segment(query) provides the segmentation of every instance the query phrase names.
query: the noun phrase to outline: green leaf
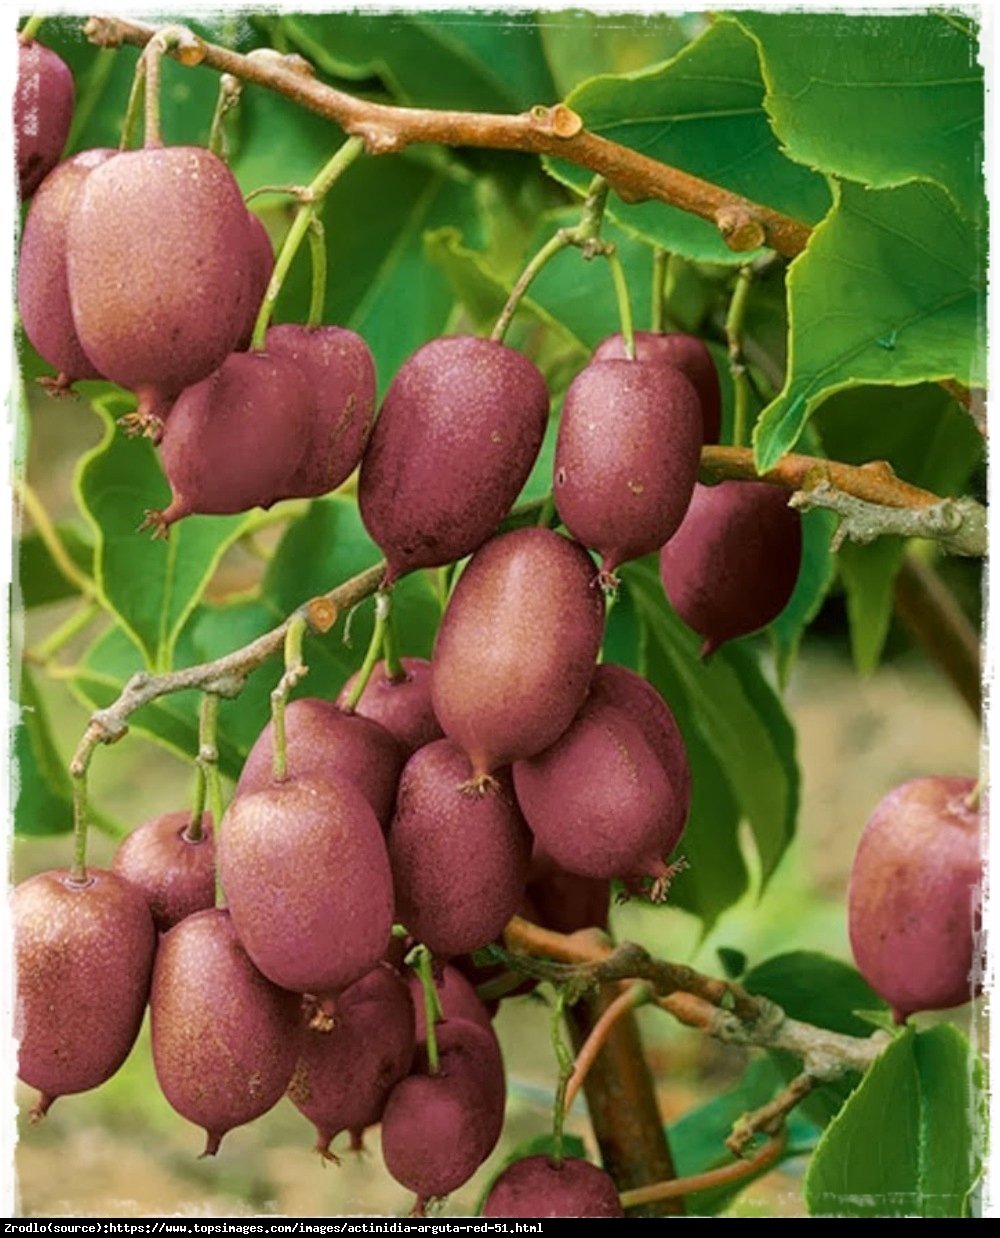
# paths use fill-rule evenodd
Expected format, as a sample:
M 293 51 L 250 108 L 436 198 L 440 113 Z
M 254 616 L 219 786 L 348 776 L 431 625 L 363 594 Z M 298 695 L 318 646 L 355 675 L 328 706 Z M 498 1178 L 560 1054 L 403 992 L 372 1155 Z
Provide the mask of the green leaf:
M 150 441 L 129 439 L 117 431 L 111 409 L 117 404 L 127 408 L 128 397 L 117 396 L 94 405 L 105 429 L 101 442 L 80 459 L 74 481 L 76 499 L 94 534 L 94 574 L 102 604 L 133 638 L 148 668 L 161 673 L 172 666 L 173 652 L 178 633 L 207 586 L 225 549 L 260 521 L 259 514 L 236 517 L 189 516 L 172 528 L 167 542 L 155 542 L 136 531 L 146 509 L 165 506 L 170 493 Z
M 704 1104 L 690 1110 L 668 1126 L 667 1133 L 677 1174 L 685 1177 L 702 1173 L 733 1162 L 724 1142 L 736 1121 L 744 1114 L 765 1104 L 783 1088 L 785 1080 L 769 1057 L 752 1060 L 737 1084 Z M 699 1216 L 718 1215 L 754 1178 L 749 1178 L 736 1184 L 697 1193 L 688 1197 L 688 1215 Z M 802 1154 L 815 1146 L 821 1131 L 797 1109 L 791 1114 L 787 1126 L 789 1138 L 782 1159 Z
M 955 23 L 943 11 L 907 14 L 740 13 L 735 18 L 758 42 L 767 90 L 766 107 L 787 156 L 807 166 L 881 189 L 917 179 L 933 180 L 948 191 L 963 212 L 973 217 L 983 209 L 982 188 L 984 81 L 975 32 Z
M 830 1123 L 810 1163 L 805 1182 L 806 1202 L 812 1215 L 840 1217 L 960 1217 L 966 1215 L 967 1199 L 979 1175 L 983 1133 L 982 1069 L 965 1038 L 954 1026 L 943 1024 L 923 1033 L 908 1027 L 872 1065 L 837 1117 Z
M 781 613 L 768 628 L 780 684 L 785 687 L 805 630 L 819 612 L 836 575 L 836 559 L 829 548 L 838 522 L 834 513 L 817 509 L 803 514 L 802 523 L 803 546 L 801 566 L 795 588 L 789 601 Z
M 14 777 L 14 829 L 17 834 L 44 835 L 70 832 L 73 827 L 72 788 L 67 766 L 57 752 L 44 706 L 30 673 L 22 665 L 18 703 L 19 715 L 14 728 L 11 771 Z
M 834 212 L 815 229 L 806 250 L 789 270 L 790 344 L 786 386 L 759 418 L 754 435 L 757 469 L 767 470 L 794 446 L 813 410 L 834 392 L 866 383 L 897 386 L 954 378 L 967 385 L 981 385 L 985 379 L 981 339 L 983 242 L 981 234 L 958 214 L 943 191 L 925 183 L 875 192 L 845 183 L 837 189 Z
M 828 457 L 858 465 L 874 459 L 886 460 L 904 480 L 947 497 L 962 493 L 984 452 L 984 442 L 966 412 L 938 385 L 930 384 L 907 388 L 857 388 L 836 394 L 821 407 L 813 421 Z M 876 668 L 890 626 L 893 604 L 893 584 L 907 546 L 905 539 L 884 537 L 869 545 L 845 544 L 838 553 L 838 565 L 846 594 L 852 650 L 856 667 L 864 675 Z
M 716 764 L 711 777 L 695 777 L 694 793 L 731 798 L 749 821 L 766 884 L 794 833 L 800 780 L 794 750 L 794 733 L 776 696 L 763 677 L 756 658 L 747 643 L 731 642 L 705 663 L 698 656 L 699 640 L 670 609 L 662 590 L 655 560 L 646 560 L 625 567 L 622 577 L 630 583 L 646 633 L 644 670 L 676 712 L 689 749 L 700 742 Z M 733 836 L 706 861 L 706 878 L 722 863 L 731 863 L 739 849 Z M 685 854 L 694 846 L 697 830 L 703 827 L 694 818 L 681 844 Z
M 708 30 L 664 66 L 630 74 L 598 77 L 582 84 L 565 100 L 591 131 L 811 224 L 828 210 L 831 196 L 823 177 L 788 160 L 782 153 L 764 108 L 764 89 L 754 42 L 729 20 L 716 20 Z M 730 251 L 713 224 L 659 201 L 622 207 L 612 204 L 612 214 L 625 229 L 681 255 L 702 262 L 743 264 L 755 255 Z M 551 158 L 545 166 L 558 179 L 580 191 L 586 187 L 590 173 Z
M 744 952 L 730 947 L 717 947 L 716 954 L 727 978 L 732 979 L 738 979 L 746 969 L 748 959 Z
M 33 531 L 20 539 L 18 547 L 16 582 L 20 606 L 26 610 L 79 596 L 79 590 L 63 575 L 37 532 Z M 84 574 L 89 576 L 92 572 L 93 544 L 74 524 L 60 523 L 55 526 L 56 532 L 71 559 Z
M 837 959 L 813 951 L 794 951 L 774 957 L 754 967 L 743 976 L 742 984 L 748 991 L 768 997 L 782 1007 L 789 1016 L 853 1036 L 867 1036 L 871 1027 L 853 1012 L 860 1010 L 888 1008 L 853 967 Z
M 283 17 L 281 25 L 289 40 L 325 73 L 358 81 L 379 76 L 399 102 L 427 107 L 483 111 L 521 111 L 537 103 L 552 102 L 555 91 L 533 15 L 510 12 L 453 12 L 295 14 Z
M 639 15 L 586 12 L 574 10 L 566 12 L 540 12 L 537 18 L 542 43 L 559 96 L 565 95 L 583 80 L 604 74 L 618 74 L 641 70 L 676 55 L 703 23 L 705 18 L 651 12 Z

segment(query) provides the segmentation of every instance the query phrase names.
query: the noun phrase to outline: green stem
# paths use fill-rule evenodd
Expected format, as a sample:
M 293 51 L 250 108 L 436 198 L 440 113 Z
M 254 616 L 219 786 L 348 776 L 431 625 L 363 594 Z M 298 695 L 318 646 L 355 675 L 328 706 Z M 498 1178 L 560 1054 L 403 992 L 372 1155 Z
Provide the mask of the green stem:
M 260 350 L 278 297 L 293 260 L 323 199 L 337 179 L 364 150 L 363 139 L 353 137 L 346 140 L 309 185 L 279 254 L 255 324 L 251 345 L 252 350 Z
M 312 327 L 318 326 L 322 321 L 325 303 L 327 276 L 327 253 L 325 241 L 325 230 L 321 220 L 314 216 L 309 223 L 309 236 L 312 273 L 311 296 L 306 325 Z
M 165 46 L 163 38 L 158 34 L 152 38 L 139 59 L 145 61 L 145 117 L 144 148 L 154 148 L 163 146 L 162 138 L 160 110 L 160 92 L 161 64 Z
M 579 223 L 571 228 L 561 228 L 546 242 L 528 263 L 515 283 L 491 333 L 490 339 L 502 342 L 519 305 L 532 281 L 549 261 L 562 250 L 572 245 L 583 249 L 585 257 L 592 257 L 601 250 L 599 233 L 609 190 L 608 182 L 599 176 L 594 178 L 588 189 Z
M 406 959 L 415 969 L 423 991 L 425 1022 L 425 1036 L 429 1073 L 434 1076 L 440 1071 L 440 1060 L 436 1032 L 436 1023 L 441 1017 L 442 1011 L 433 977 L 431 952 L 426 946 L 418 945 Z
M 96 599 L 96 588 L 93 581 L 72 559 L 45 507 L 34 488 L 24 479 L 19 479 L 16 484 L 17 493 L 23 507 L 30 517 L 39 536 L 61 575 L 87 599 Z
M 308 627 L 308 620 L 302 615 L 295 615 L 291 620 L 286 631 L 284 643 L 285 672 L 271 695 L 271 705 L 273 728 L 273 776 L 276 783 L 287 780 L 287 740 L 285 724 L 285 712 L 290 691 L 307 672 L 302 656 L 302 647 L 305 633 Z
M 676 253 L 670 253 L 664 280 L 662 298 L 664 328 L 675 320 L 669 311 L 676 293 L 680 273 L 683 268 L 683 261 Z
M 651 320 L 651 331 L 655 333 L 663 333 L 665 324 L 666 282 L 667 272 L 671 256 L 668 251 L 659 247 L 655 247 L 653 255 Z
M 29 18 L 19 33 L 19 38 L 22 43 L 26 43 L 34 39 L 45 20 L 46 16 L 40 13 L 36 13 Z
M 78 885 L 87 882 L 86 860 L 88 824 L 88 803 L 87 776 L 94 749 L 92 745 L 80 754 L 71 765 L 72 795 L 74 827 L 74 838 L 73 859 L 69 878 Z
M 202 823 L 205 806 L 206 794 L 206 776 L 204 766 L 198 760 L 195 770 L 195 784 L 190 818 L 182 837 L 190 842 L 200 842 L 203 836 L 203 827 Z
M 371 638 L 363 661 L 352 689 L 343 706 L 344 710 L 349 713 L 355 709 L 367 685 L 382 650 L 389 619 L 391 605 L 388 591 L 380 589 L 375 596 L 375 622 Z
M 216 693 L 206 692 L 202 697 L 199 715 L 199 747 L 196 761 L 197 777 L 192 815 L 184 835 L 187 840 L 193 842 L 200 841 L 203 835 L 202 819 L 207 791 L 213 820 L 217 827 L 222 815 L 222 799 L 218 765 L 217 733 L 220 698 Z
M 123 119 L 119 149 L 124 151 L 132 146 L 134 134 L 138 121 L 143 102 L 146 77 L 146 55 L 140 55 L 135 67 L 129 95 Z
M 725 323 L 725 331 L 727 339 L 729 364 L 734 390 L 733 446 L 747 446 L 749 440 L 750 382 L 742 352 L 742 338 L 746 313 L 753 276 L 752 268 L 748 264 L 740 269 L 727 312 Z
M 611 270 L 622 330 L 625 352 L 627 359 L 635 359 L 634 329 L 631 304 L 623 266 L 617 253 L 611 248 L 604 252 Z
M 30 651 L 30 658 L 43 665 L 51 661 L 60 650 L 102 613 L 101 605 L 92 599 L 78 608 L 46 638 Z
M 556 510 L 554 500 L 554 494 L 550 491 L 545 497 L 540 507 L 536 523 L 536 527 L 545 528 L 549 527 Z
M 383 657 L 385 665 L 385 674 L 388 681 L 397 683 L 406 679 L 407 673 L 399 656 L 392 610 L 390 606 L 386 618 L 383 636 Z
M 211 152 L 225 160 L 228 155 L 224 121 L 227 115 L 238 105 L 242 90 L 242 83 L 231 74 L 223 73 L 220 78 L 218 93 L 209 136 L 208 146 Z
M 566 1004 L 566 992 L 564 988 L 557 988 L 550 1026 L 552 1044 L 556 1057 L 559 1071 L 553 1110 L 553 1139 L 554 1153 L 552 1158 L 556 1165 L 561 1164 L 563 1157 L 563 1136 L 566 1104 L 565 1100 L 567 1087 L 574 1068 L 574 1058 L 572 1052 L 563 1039 L 562 1030 Z

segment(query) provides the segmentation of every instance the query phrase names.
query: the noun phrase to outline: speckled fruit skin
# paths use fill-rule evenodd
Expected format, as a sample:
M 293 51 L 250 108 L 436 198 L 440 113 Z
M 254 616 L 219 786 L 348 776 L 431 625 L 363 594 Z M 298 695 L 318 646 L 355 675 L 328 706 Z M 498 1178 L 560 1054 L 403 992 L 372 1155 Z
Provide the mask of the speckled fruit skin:
M 299 997 L 272 984 L 254 967 L 238 939 L 227 910 L 210 909 L 188 917 L 163 936 L 157 953 L 150 1004 L 153 1060 L 158 1081 L 167 1100 L 177 1112 L 207 1132 L 205 1155 L 215 1154 L 225 1133 L 264 1114 L 280 1100 L 291 1078 L 300 1046 Z
M 587 694 L 603 633 L 604 608 L 593 562 L 580 545 L 544 528 L 530 528 L 503 534 L 483 546 L 471 560 L 453 592 L 438 632 L 432 659 L 432 702 L 443 731 L 468 755 L 477 779 L 514 760 L 533 756 L 554 742 L 566 730 Z
M 72 75 L 67 65 L 55 52 L 33 39 L 18 42 L 18 76 L 14 99 L 14 139 L 16 147 L 20 196 L 22 200 L 31 196 L 58 162 L 66 143 L 72 119 L 75 93 Z
M 546 928 L 563 933 L 572 933 L 585 928 L 607 929 L 611 892 L 610 882 L 606 879 L 585 877 L 562 870 L 535 839 L 526 890 L 527 906 L 522 914 Z
M 450 563 L 477 549 L 495 530 L 521 490 L 539 450 L 545 430 L 549 404 L 548 393 L 540 372 L 528 358 L 496 341 L 468 336 L 435 338 L 404 361 L 387 392 L 360 470 L 358 499 L 364 525 L 387 557 L 389 581 L 404 570 Z
M 591 694 L 567 731 L 547 751 L 513 766 L 515 793 L 536 840 L 563 870 L 592 878 L 663 878 L 668 874 L 664 860 L 677 843 L 685 825 L 684 803 L 672 788 L 662 763 L 640 728 L 625 711 L 597 694 Z
M 879 804 L 864 830 L 852 866 L 848 899 L 850 941 L 856 964 L 871 987 L 892 1006 L 899 1022 L 915 1011 L 947 1009 L 968 1002 L 980 987 L 972 973 L 978 954 L 975 937 L 980 927 L 980 906 L 983 866 L 980 812 L 965 802 L 975 787 L 973 778 L 936 776 L 913 779 L 892 790 Z
M 389 679 L 384 661 L 377 663 L 353 711 L 358 715 L 378 723 L 391 733 L 404 748 L 408 756 L 421 747 L 443 737 L 443 732 L 434 713 L 431 697 L 431 663 L 426 659 L 415 657 L 404 657 L 400 660 L 406 676 L 398 680 Z M 337 698 L 337 704 L 344 707 L 357 679 L 356 673 L 349 678 Z
M 22 236 L 18 269 L 18 305 L 24 331 L 40 355 L 59 372 L 61 386 L 79 379 L 93 379 L 101 376 L 80 343 L 73 320 L 68 288 L 66 250 L 69 215 L 85 180 L 93 170 L 117 154 L 113 149 L 96 149 L 83 152 L 57 166 L 38 189 L 27 215 Z
M 190 514 L 235 514 L 257 506 L 268 507 L 281 498 L 304 453 L 313 412 L 312 396 L 305 378 L 291 361 L 262 352 L 232 353 L 211 376 L 185 390 L 173 406 L 160 443 L 160 459 L 171 490 L 171 503 L 156 519 L 163 528 Z
M 602 572 L 610 576 L 620 564 L 658 550 L 679 527 L 690 502 L 696 479 L 702 442 L 701 407 L 694 387 L 679 369 L 641 361 L 611 360 L 590 363 L 571 383 L 562 409 L 554 460 L 554 502 L 565 525 L 580 542 L 600 552 Z
M 124 151 L 89 175 L 69 219 L 67 250 L 70 295 L 77 332 L 84 350 L 102 375 L 140 394 L 140 404 L 161 402 L 209 375 L 235 348 L 244 330 L 251 293 L 252 249 L 247 212 L 238 185 L 223 162 L 207 150 L 192 145 Z
M 711 353 L 703 341 L 697 337 L 681 333 L 659 334 L 637 330 L 634 334 L 636 360 L 669 365 L 681 370 L 693 385 L 698 395 L 702 413 L 702 439 L 705 444 L 719 443 L 721 428 L 721 390 L 718 374 Z M 593 353 L 593 361 L 626 358 L 623 336 L 618 332 L 600 343 Z
M 480 949 L 497 937 L 516 910 L 524 890 L 531 847 L 531 835 L 516 803 L 508 770 L 497 771 L 494 786 L 481 796 L 462 789 L 473 773 L 467 758 L 454 743 L 444 738 L 418 750 L 407 762 L 400 780 L 396 811 L 387 838 L 396 894 L 397 914 L 413 936 L 438 955 L 450 956 Z
M 136 827 L 119 845 L 112 862 L 112 870 L 136 888 L 147 901 L 157 929 L 163 933 L 190 914 L 213 907 L 215 903 L 215 860 L 212 822 L 209 813 L 202 814 L 202 836 L 196 842 L 185 838 L 191 819 L 191 812 L 179 811 L 158 816 Z
M 768 624 L 782 612 L 796 585 L 802 554 L 801 516 L 788 505 L 788 492 L 783 487 L 748 481 L 730 481 L 711 486 L 696 485 L 690 508 L 680 528 L 661 550 L 660 571 L 667 598 L 681 619 L 704 638 L 701 656 L 707 656 L 725 642 L 750 633 Z
M 297 365 L 307 380 L 315 405 L 306 452 L 288 487 L 287 497 L 317 497 L 335 489 L 358 467 L 373 424 L 376 395 L 376 376 L 374 360 L 366 342 L 355 332 L 336 326 L 311 327 L 292 324 L 283 324 L 269 329 L 265 345 L 273 355 L 286 357 Z
M 450 964 L 444 964 L 434 975 L 435 986 L 442 1013 L 442 1018 L 447 1021 L 468 1021 L 482 1028 L 495 1038 L 489 1011 L 477 995 L 474 987 L 458 969 Z M 425 1041 L 425 1010 L 423 988 L 417 975 L 411 972 L 408 981 L 416 1015 L 416 1037 L 418 1041 Z
M 250 283 L 243 330 L 236 344 L 236 351 L 244 351 L 249 348 L 257 316 L 272 275 L 275 261 L 273 249 L 269 235 L 263 223 L 252 211 L 247 211 L 247 239 L 250 268 Z
M 658 691 L 648 680 L 628 668 L 605 662 L 596 669 L 590 691 L 591 697 L 621 708 L 639 728 L 661 761 L 685 821 L 689 812 L 692 792 L 690 767 L 682 734 L 674 716 Z
M 287 989 L 315 994 L 340 991 L 374 968 L 387 949 L 393 918 L 392 876 L 382 834 L 374 813 L 360 791 L 347 781 L 301 781 L 292 779 L 252 794 L 240 794 L 230 805 L 220 831 L 218 859 L 221 882 L 236 931 L 253 962 L 267 978 Z
M 349 987 L 336 999 L 333 1024 L 327 1031 L 307 1027 L 303 1034 L 302 1047 L 288 1093 L 295 1106 L 316 1126 L 316 1150 L 325 1156 L 334 1137 L 345 1129 L 358 1134 L 381 1119 L 390 1090 L 409 1072 L 415 1049 L 415 1017 L 409 986 L 392 967 L 382 963 Z
M 578 1158 L 567 1157 L 558 1166 L 544 1154 L 517 1160 L 502 1172 L 492 1187 L 483 1207 L 481 1216 L 496 1218 L 612 1218 L 625 1216 L 614 1182 L 608 1174 L 590 1163 Z
M 36 1111 L 43 1114 L 56 1097 L 97 1087 L 117 1071 L 127 1057 L 138 1034 L 148 994 L 156 940 L 152 918 L 142 896 L 113 872 L 89 867 L 85 884 L 74 884 L 67 870 L 46 871 L 24 881 L 15 888 L 12 901 L 16 985 L 14 1031 L 19 1043 L 18 1075 L 42 1094 Z
M 394 812 L 398 780 L 405 760 L 404 750 L 387 730 L 371 719 L 345 713 L 333 702 L 320 698 L 303 697 L 289 703 L 285 715 L 288 773 L 291 778 L 306 779 L 346 778 L 362 792 L 383 828 L 387 828 Z M 236 795 L 250 794 L 272 785 L 273 725 L 268 723 L 250 751 L 237 784 Z
M 413 1073 L 392 1090 L 382 1118 L 382 1151 L 386 1167 L 396 1180 L 417 1194 L 419 1203 L 448 1194 L 468 1180 L 494 1148 L 503 1124 L 505 1084 L 498 1050 L 486 1030 L 461 1020 L 450 1020 L 439 1025 L 440 1071 L 435 1075 L 428 1074 L 426 1060 L 419 1060 Z

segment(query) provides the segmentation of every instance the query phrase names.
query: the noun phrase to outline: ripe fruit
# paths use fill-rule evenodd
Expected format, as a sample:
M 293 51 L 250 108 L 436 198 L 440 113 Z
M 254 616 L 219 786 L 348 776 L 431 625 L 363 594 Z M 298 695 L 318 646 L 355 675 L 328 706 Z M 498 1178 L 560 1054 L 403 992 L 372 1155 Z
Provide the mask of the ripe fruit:
M 568 1157 L 557 1163 L 544 1154 L 519 1159 L 506 1168 L 493 1185 L 482 1209 L 483 1217 L 506 1218 L 611 1218 L 625 1215 L 613 1180 L 605 1171 L 579 1158 Z
M 800 513 L 788 506 L 788 493 L 781 487 L 761 482 L 729 481 L 712 486 L 697 485 L 683 524 L 661 551 L 660 572 L 667 598 L 681 619 L 704 638 L 701 656 L 707 656 L 726 641 L 752 632 L 771 622 L 784 609 L 795 587 L 803 552 Z
M 498 936 L 517 907 L 523 893 L 531 847 L 530 834 L 518 808 L 507 770 L 500 771 L 490 795 L 471 797 L 462 789 L 471 772 L 467 758 L 455 744 L 445 738 L 419 749 L 407 762 L 400 780 L 396 811 L 387 838 L 396 894 L 397 915 L 412 935 L 436 954 L 448 956 L 478 950 Z
M 439 1071 L 431 1075 L 425 1056 L 418 1054 L 418 1068 L 392 1090 L 382 1118 L 382 1151 L 387 1169 L 395 1179 L 418 1195 L 417 1214 L 429 1199 L 446 1195 L 467 1181 L 494 1148 L 502 1128 L 504 1105 L 504 1083 L 502 1065 L 494 1042 L 485 1030 L 460 1019 L 438 1025 Z
M 609 360 L 590 364 L 576 376 L 567 393 L 562 412 L 554 460 L 554 501 L 564 524 L 577 539 L 600 552 L 602 579 L 614 584 L 614 571 L 620 564 L 658 549 L 679 527 L 690 502 L 698 470 L 702 431 L 701 412 L 696 391 L 684 374 L 672 367 L 639 361 Z
M 404 672 L 403 678 L 393 679 L 388 676 L 384 662 L 377 663 L 354 709 L 355 714 L 379 723 L 394 736 L 410 755 L 417 749 L 442 737 L 443 733 L 434 713 L 431 698 L 431 663 L 424 658 L 402 657 L 401 662 Z M 357 678 L 357 673 L 349 678 L 337 698 L 337 704 L 343 708 L 350 695 Z
M 544 528 L 526 528 L 494 538 L 474 556 L 454 589 L 437 635 L 432 661 L 432 701 L 443 731 L 465 751 L 473 766 L 473 779 L 480 787 L 496 767 L 536 754 L 555 741 L 567 727 L 586 696 L 603 633 L 603 604 L 592 560 L 578 544 Z
M 313 406 L 307 382 L 292 362 L 267 353 L 232 353 L 209 378 L 187 388 L 174 404 L 160 444 L 161 460 L 172 494 L 170 505 L 161 512 L 148 514 L 146 522 L 163 535 L 172 523 L 190 514 L 234 514 L 259 506 L 267 508 L 285 495 L 288 481 L 299 463 L 306 446 Z
M 163 936 L 158 949 L 150 1001 L 153 1059 L 159 1085 L 174 1110 L 206 1131 L 207 1139 L 204 1155 L 215 1155 L 226 1132 L 263 1114 L 278 1102 L 289 1083 L 299 1049 L 299 998 L 271 984 L 255 969 L 238 939 L 227 910 L 210 909 L 188 917 Z
M 974 784 L 971 778 L 935 776 L 913 779 L 892 790 L 879 804 L 863 832 L 853 864 L 849 890 L 849 930 L 854 960 L 865 979 L 892 1007 L 899 1023 L 915 1011 L 944 1009 L 967 1002 L 980 988 L 975 966 L 979 958 L 980 903 L 983 872 L 980 811 L 969 803 Z
M 304 456 L 288 484 L 286 497 L 313 497 L 326 494 L 338 487 L 358 466 L 372 426 L 376 394 L 376 377 L 373 357 L 365 341 L 356 333 L 341 327 L 329 326 L 312 327 L 285 324 L 268 329 L 266 344 L 269 353 L 293 361 L 305 377 L 315 405 Z
M 31 196 L 58 161 L 65 146 L 72 118 L 74 102 L 74 82 L 69 68 L 57 54 L 35 40 L 18 41 L 18 76 L 14 99 L 14 130 L 17 158 L 20 198 L 24 200 Z
M 298 992 L 321 994 L 342 990 L 376 966 L 387 948 L 393 917 L 392 877 L 382 834 L 374 813 L 360 791 L 345 780 L 289 780 L 250 794 L 240 794 L 230 805 L 221 829 L 218 853 L 221 881 L 235 929 L 253 963 L 274 983 Z
M 549 402 L 544 380 L 530 359 L 498 342 L 469 336 L 435 338 L 406 359 L 388 390 L 361 468 L 358 498 L 364 524 L 387 558 L 387 581 L 412 568 L 449 564 L 478 548 L 495 530 L 521 490 L 539 450 L 545 430 Z
M 54 386 L 64 388 L 76 380 L 102 377 L 79 342 L 72 315 L 68 287 L 66 248 L 69 216 L 85 181 L 93 170 L 117 154 L 113 149 L 96 149 L 83 152 L 62 163 L 52 171 L 38 191 L 25 220 L 18 267 L 18 302 L 22 325 L 29 339 L 41 356 L 59 372 Z
M 248 210 L 247 215 L 249 257 L 250 261 L 250 290 L 247 305 L 244 329 L 236 344 L 236 351 L 244 351 L 249 348 L 260 307 L 269 284 L 275 263 L 273 250 L 268 232 L 258 216 Z
M 181 390 L 207 377 L 233 351 L 244 331 L 251 291 L 253 261 L 250 225 L 239 187 L 223 162 L 206 149 L 186 146 L 124 151 L 87 177 L 69 221 L 67 252 L 70 297 L 78 335 L 86 354 L 103 375 L 139 394 L 139 417 L 158 414 Z
M 331 701 L 318 698 L 300 698 L 288 703 L 285 714 L 287 765 L 288 776 L 295 779 L 348 780 L 359 789 L 372 808 L 383 828 L 387 828 L 394 812 L 397 786 L 406 754 L 386 729 L 368 718 L 347 714 Z M 250 794 L 273 785 L 273 726 L 268 722 L 248 755 L 236 788 L 237 795 Z
M 149 989 L 156 935 L 148 908 L 140 893 L 113 872 L 90 867 L 84 882 L 75 882 L 66 869 L 43 872 L 17 885 L 13 895 L 16 988 L 14 1031 L 19 1043 L 18 1075 L 41 1093 L 33 1114 L 41 1116 L 58 1096 L 94 1088 L 114 1074 L 126 1059 L 138 1033 Z
M 671 782 L 660 758 L 630 714 L 598 693 L 591 693 L 568 730 L 550 748 L 535 757 L 515 763 L 513 774 L 517 799 L 537 841 L 561 868 L 578 875 L 596 878 L 654 879 L 653 899 L 663 897 L 662 883 L 670 874 L 663 860 L 679 840 L 685 824 L 686 804 Z
M 702 418 L 702 441 L 706 444 L 718 443 L 721 430 L 721 392 L 718 374 L 710 352 L 702 340 L 694 336 L 681 333 L 658 334 L 650 332 L 636 331 L 634 335 L 636 360 L 668 365 L 680 370 L 694 386 L 700 402 Z M 592 361 L 602 361 L 626 356 L 623 336 L 619 333 L 607 338 L 595 349 Z
M 192 813 L 181 811 L 162 815 L 146 822 L 134 829 L 119 846 L 113 860 L 112 869 L 138 890 L 147 901 L 157 929 L 163 933 L 188 915 L 215 906 L 215 861 L 211 816 L 203 813 L 200 839 L 194 840 L 188 837 Z
M 380 1121 L 391 1088 L 408 1074 L 415 1049 L 414 1007 L 408 986 L 394 969 L 383 963 L 350 986 L 336 999 L 332 1025 L 320 1031 L 310 1025 L 303 1033 L 302 1048 L 287 1094 L 299 1110 L 314 1124 L 317 1134 L 316 1149 L 328 1160 L 330 1142 L 344 1129 L 359 1137 L 366 1127 Z

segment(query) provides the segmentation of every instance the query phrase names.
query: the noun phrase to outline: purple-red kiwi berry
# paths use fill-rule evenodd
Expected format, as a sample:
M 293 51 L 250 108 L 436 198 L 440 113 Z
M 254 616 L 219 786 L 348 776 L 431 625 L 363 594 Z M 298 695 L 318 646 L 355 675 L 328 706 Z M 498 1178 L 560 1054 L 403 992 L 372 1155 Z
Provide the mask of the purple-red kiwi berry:
M 361 467 L 358 496 L 362 520 L 387 559 L 387 580 L 414 568 L 449 564 L 475 550 L 494 532 L 521 490 L 539 451 L 547 422 L 549 399 L 545 383 L 536 366 L 525 356 L 499 342 L 471 336 L 453 336 L 429 341 L 403 363 L 387 392 Z
M 409 755 L 421 747 L 443 737 L 443 732 L 434 713 L 431 697 L 431 664 L 427 659 L 403 656 L 400 660 L 402 673 L 397 679 L 389 676 L 384 660 L 377 663 L 353 711 L 357 715 L 379 723 L 397 739 Z M 338 706 L 345 707 L 357 679 L 356 673 L 349 678 L 337 698 Z
M 790 599 L 798 577 L 803 549 L 800 512 L 788 506 L 788 492 L 782 487 L 763 482 L 733 480 L 710 486 L 696 485 L 691 504 L 681 526 L 661 550 L 660 571 L 666 596 L 681 619 L 703 638 L 702 656 L 707 656 L 725 642 L 761 629 L 778 616 Z
M 613 1179 L 605 1171 L 580 1158 L 567 1157 L 557 1162 L 546 1155 L 536 1155 L 515 1161 L 504 1170 L 493 1185 L 482 1209 L 483 1217 L 504 1218 L 612 1218 L 625 1216 Z
M 31 38 L 18 40 L 18 74 L 14 97 L 14 129 L 20 197 L 23 201 L 32 195 L 59 160 L 67 139 L 73 115 L 75 90 L 72 75 L 67 65 L 56 53 L 36 40 Z
M 110 1078 L 124 1062 L 138 1034 L 149 990 L 157 934 L 143 895 L 113 872 L 89 867 L 83 881 L 76 881 L 67 870 L 46 871 L 24 881 L 14 889 L 12 904 L 15 968 L 14 1033 L 19 1042 L 18 1077 L 41 1093 L 33 1116 L 43 1115 L 56 1097 L 93 1088 Z
M 475 554 L 452 593 L 437 635 L 432 661 L 432 696 L 434 711 L 446 735 L 462 748 L 472 763 L 472 782 L 479 787 L 487 787 L 490 774 L 500 766 L 542 752 L 564 732 L 587 695 L 603 633 L 604 606 L 594 563 L 579 544 L 544 528 L 526 528 L 495 537 Z
M 161 815 L 145 822 L 131 831 L 117 848 L 111 869 L 137 889 L 147 901 L 157 929 L 163 933 L 189 915 L 215 905 L 215 858 L 211 816 L 204 812 L 198 830 L 192 830 L 191 812 L 179 811 Z

